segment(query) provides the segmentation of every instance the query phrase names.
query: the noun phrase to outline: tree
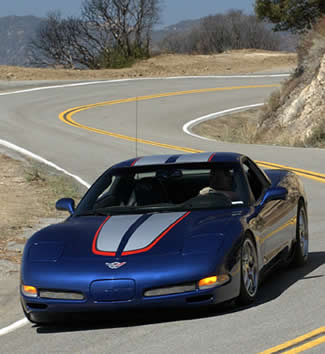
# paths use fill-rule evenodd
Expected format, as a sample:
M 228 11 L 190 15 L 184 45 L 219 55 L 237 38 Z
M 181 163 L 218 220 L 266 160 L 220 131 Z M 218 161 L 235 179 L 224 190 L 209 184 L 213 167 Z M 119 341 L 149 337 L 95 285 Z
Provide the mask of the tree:
M 95 69 L 106 67 L 112 67 L 123 66 L 135 59 L 149 57 L 152 28 L 158 22 L 160 11 L 160 0 L 83 0 L 81 18 L 71 18 L 63 19 L 58 12 L 50 13 L 41 26 L 30 46 L 31 62 L 40 65 L 62 65 L 66 67 L 84 67 Z
M 75 18 L 62 19 L 60 12 L 50 12 L 46 20 L 42 22 L 34 38 L 29 45 L 29 50 L 30 64 L 38 66 L 55 66 L 60 65 L 66 68 L 74 68 L 77 66 L 81 66 L 95 69 L 99 68 L 98 57 L 104 46 L 96 43 L 100 41 L 92 40 L 88 35 L 90 31 L 89 26 L 86 26 L 84 22 L 79 19 Z
M 263 23 L 257 19 L 255 15 L 246 15 L 240 10 L 231 10 L 226 14 L 220 14 L 208 16 L 201 19 L 200 24 L 191 31 L 180 33 L 172 34 L 167 37 L 160 43 L 161 49 L 169 52 L 180 53 L 198 53 L 203 54 L 220 53 L 228 50 L 249 48 L 271 50 L 278 50 L 280 46 L 280 35 L 276 34 Z
M 255 11 L 259 19 L 264 20 L 268 20 L 275 24 L 274 31 L 285 31 L 289 30 L 295 33 L 301 33 L 312 28 L 313 24 L 315 24 L 320 16 L 325 13 L 325 0 L 255 0 Z
M 117 46 L 126 58 L 133 56 L 135 57 L 145 55 L 149 55 L 149 51 L 152 29 L 154 24 L 158 22 L 160 9 L 158 0 L 85 0 L 82 9 L 83 18 L 86 22 L 91 23 L 93 28 L 99 33 L 103 32 L 104 36 L 113 36 Z

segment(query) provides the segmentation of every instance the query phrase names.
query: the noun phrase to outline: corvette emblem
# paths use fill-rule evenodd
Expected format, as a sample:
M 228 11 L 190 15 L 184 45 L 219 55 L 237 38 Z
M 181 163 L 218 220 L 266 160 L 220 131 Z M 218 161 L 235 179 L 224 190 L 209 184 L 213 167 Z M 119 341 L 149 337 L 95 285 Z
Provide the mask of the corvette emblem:
M 119 268 L 125 265 L 127 263 L 125 262 L 115 262 L 113 263 L 105 263 L 105 265 L 109 268 L 114 270 Z

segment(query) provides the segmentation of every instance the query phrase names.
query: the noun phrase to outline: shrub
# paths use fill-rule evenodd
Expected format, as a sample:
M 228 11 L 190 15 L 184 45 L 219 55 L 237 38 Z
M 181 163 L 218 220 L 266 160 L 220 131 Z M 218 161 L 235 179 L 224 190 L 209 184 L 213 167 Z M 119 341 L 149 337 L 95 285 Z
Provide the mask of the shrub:
M 306 139 L 305 144 L 308 146 L 320 147 L 324 147 L 325 145 L 325 118 L 323 118 L 318 125 L 313 131 L 311 135 Z

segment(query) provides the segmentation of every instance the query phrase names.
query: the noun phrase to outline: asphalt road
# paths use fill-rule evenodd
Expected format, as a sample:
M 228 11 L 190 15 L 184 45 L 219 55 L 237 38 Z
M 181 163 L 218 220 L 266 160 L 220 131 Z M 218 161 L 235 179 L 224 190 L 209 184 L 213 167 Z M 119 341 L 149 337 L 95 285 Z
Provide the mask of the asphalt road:
M 240 106 L 262 103 L 283 78 L 259 77 L 233 78 L 209 78 L 130 81 L 48 89 L 18 93 L 0 95 L 0 138 L 21 146 L 51 161 L 91 183 L 104 170 L 114 162 L 134 157 L 137 149 L 139 155 L 173 153 L 185 148 L 209 151 L 235 151 L 247 154 L 254 159 L 266 161 L 325 174 L 325 155 L 323 150 L 221 143 L 196 138 L 184 133 L 182 129 L 184 124 L 199 117 Z M 277 272 L 267 279 L 260 290 L 256 306 L 242 309 L 220 309 L 208 312 L 204 310 L 191 313 L 177 312 L 166 312 L 162 314 L 131 314 L 119 322 L 114 316 L 103 323 L 81 323 L 72 327 L 46 328 L 29 324 L 0 338 L 0 353 L 72 353 L 175 353 L 258 353 L 324 326 L 325 298 L 325 262 L 324 211 L 325 185 L 319 181 L 303 179 L 309 197 L 310 233 L 310 262 L 303 268 L 298 270 L 286 270 Z M 0 326 L 4 327 L 22 318 L 17 295 L 17 279 L 0 281 Z M 80 125 L 78 127 L 66 124 L 58 118 L 61 112 L 81 106 L 80 112 L 68 116 Z M 325 343 L 311 349 L 310 353 L 325 353 Z M 147 142 L 136 144 L 128 138 L 136 135 L 136 129 L 139 137 Z M 104 101 L 106 105 L 88 106 Z M 101 134 L 93 132 L 93 128 L 100 130 Z M 161 147 L 163 143 L 174 147 Z M 131 98 L 139 97 L 138 103 Z

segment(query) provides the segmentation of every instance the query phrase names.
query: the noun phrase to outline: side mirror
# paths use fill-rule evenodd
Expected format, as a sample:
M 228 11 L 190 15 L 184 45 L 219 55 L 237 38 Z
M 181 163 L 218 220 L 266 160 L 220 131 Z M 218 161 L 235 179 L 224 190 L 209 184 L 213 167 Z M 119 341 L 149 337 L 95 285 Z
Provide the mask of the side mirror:
M 62 211 L 67 211 L 71 214 L 69 215 L 73 215 L 75 210 L 75 202 L 73 199 L 69 198 L 65 198 L 58 200 L 56 203 L 56 209 Z
M 271 188 L 266 191 L 262 201 L 261 204 L 262 205 L 263 205 L 268 202 L 274 200 L 286 200 L 288 193 L 287 189 L 283 187 L 277 187 L 275 188 Z

